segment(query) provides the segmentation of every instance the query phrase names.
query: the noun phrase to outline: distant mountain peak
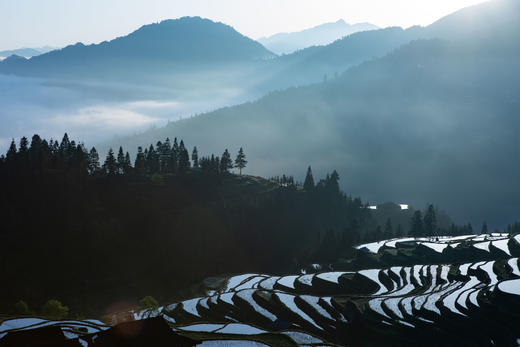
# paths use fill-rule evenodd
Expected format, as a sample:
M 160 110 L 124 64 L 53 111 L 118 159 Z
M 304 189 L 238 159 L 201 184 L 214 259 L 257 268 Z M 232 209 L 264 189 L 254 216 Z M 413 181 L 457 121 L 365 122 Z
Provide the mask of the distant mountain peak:
M 144 25 L 130 34 L 96 44 L 85 45 L 80 42 L 52 52 L 34 57 L 23 64 L 13 64 L 9 68 L 5 62 L 0 63 L 0 70 L 10 73 L 26 75 L 46 75 L 55 74 L 75 76 L 79 73 L 90 75 L 111 73 L 116 70 L 124 71 L 125 66 L 140 66 L 140 71 L 160 71 L 159 66 L 176 64 L 180 66 L 193 66 L 200 64 L 208 67 L 220 64 L 269 59 L 276 56 L 259 43 L 239 33 L 231 26 L 199 17 L 183 17 L 176 19 L 170 19 L 155 23 Z M 91 68 L 92 72 L 86 72 L 86 67 Z M 120 72 L 120 77 L 127 74 Z
M 33 48 L 21 48 L 17 49 L 0 51 L 0 57 L 8 57 L 14 55 L 26 57 L 29 57 L 39 55 L 43 53 Z
M 121 48 L 128 44 L 127 49 L 146 49 L 158 57 L 163 56 L 173 59 L 178 59 L 191 50 L 193 52 L 187 59 L 196 60 L 211 57 L 218 59 L 260 59 L 275 56 L 257 42 L 239 33 L 232 27 L 223 23 L 196 16 L 191 18 L 187 16 L 176 19 L 169 19 L 156 23 L 144 25 L 135 31 L 126 36 L 118 38 L 107 43 L 108 45 L 112 44 Z
M 343 18 L 333 22 L 324 23 L 320 25 L 297 32 L 285 33 L 280 33 L 257 40 L 261 43 L 268 49 L 278 54 L 288 54 L 298 50 L 304 49 L 313 46 L 318 46 L 330 44 L 336 40 L 354 33 L 361 31 L 374 30 L 379 28 L 369 23 L 348 24 Z
M 26 61 L 27 59 L 25 57 L 14 54 L 11 55 L 7 57 L 7 58 L 3 60 L 4 63 L 15 62 L 22 61 Z

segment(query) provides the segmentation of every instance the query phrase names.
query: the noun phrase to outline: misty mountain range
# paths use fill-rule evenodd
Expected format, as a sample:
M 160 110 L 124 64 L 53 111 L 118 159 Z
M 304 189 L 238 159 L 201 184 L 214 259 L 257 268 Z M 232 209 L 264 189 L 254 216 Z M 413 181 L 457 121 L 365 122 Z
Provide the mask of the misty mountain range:
M 78 85 L 85 85 L 86 81 L 97 81 L 168 87 L 171 91 L 167 96 L 212 90 L 218 93 L 223 89 L 236 89 L 239 85 L 240 93 L 234 102 L 241 102 L 259 97 L 272 90 L 321 81 L 324 75 L 333 75 L 374 56 L 381 56 L 396 47 L 415 38 L 407 33 L 390 34 L 385 30 L 372 34 L 365 32 L 340 40 L 328 46 L 316 46 L 301 50 L 296 53 L 279 57 L 257 42 L 242 35 L 229 26 L 197 17 L 186 17 L 176 20 L 167 20 L 156 24 L 146 25 L 128 35 L 106 42 L 86 46 L 80 43 L 28 59 L 13 57 L 0 63 L 0 73 L 29 77 L 41 77 L 53 80 L 67 81 Z M 135 98 L 140 91 L 127 97 Z
M 157 24 L 145 25 L 131 34 L 98 44 L 86 45 L 79 43 L 29 59 L 5 60 L 0 67 L 1 72 L 24 76 L 34 76 L 50 78 L 61 78 L 71 80 L 107 80 L 140 83 L 144 82 L 155 85 L 182 85 L 178 77 L 199 71 L 213 71 L 218 69 L 230 72 L 232 66 L 239 65 L 244 62 L 252 62 L 272 58 L 276 56 L 260 44 L 240 34 L 229 26 L 197 17 L 192 18 L 187 17 L 176 20 L 167 20 Z M 191 83 L 186 76 L 183 80 L 187 83 Z M 172 77 L 177 77 L 174 82 L 169 81 Z
M 8 57 L 12 55 L 16 55 L 24 57 L 31 57 L 43 54 L 51 51 L 56 49 L 55 47 L 47 46 L 43 46 L 45 47 L 31 48 L 24 48 L 9 50 L 0 51 L 0 57 Z
M 520 207 L 517 178 L 520 173 L 519 156 L 520 144 L 515 131 L 520 125 L 516 115 L 520 112 L 519 86 L 520 3 L 512 0 L 497 0 L 458 11 L 426 27 L 390 28 L 353 33 L 328 45 L 310 47 L 287 55 L 279 56 L 228 26 L 199 18 L 186 18 L 145 26 L 130 35 L 97 45 L 74 45 L 29 59 L 7 59 L 0 63 L 0 73 L 68 80 L 77 83 L 102 80 L 167 87 L 164 95 L 196 95 L 200 92 L 232 90 L 238 103 L 269 93 L 257 101 L 220 109 L 105 145 L 133 148 L 138 144 L 176 136 L 184 138 L 187 144 L 198 143 L 203 151 L 228 145 L 232 151 L 243 144 L 250 161 L 249 171 L 267 176 L 282 171 L 301 177 L 309 163 L 319 175 L 332 166 L 340 172 L 342 189 L 376 203 L 391 200 L 418 206 L 431 202 L 446 208 L 457 221 L 484 221 L 499 226 L 513 218 Z
M 473 37 L 484 37 L 498 30 L 510 30 L 515 28 L 515 11 L 507 11 L 500 8 L 514 5 L 512 0 L 498 0 L 468 8 L 445 17 L 427 27 L 412 27 L 406 30 L 399 28 L 390 28 L 357 32 L 335 41 L 329 45 L 308 47 L 287 55 L 277 56 L 259 43 L 242 35 L 227 25 L 196 17 L 187 17 L 144 26 L 129 35 L 100 43 L 86 46 L 80 43 L 28 59 L 7 59 L 0 63 L 0 73 L 71 81 L 76 84 L 83 84 L 87 81 L 98 81 L 167 87 L 173 90 L 168 96 L 212 90 L 218 93 L 223 89 L 235 90 L 239 86 L 240 91 L 233 102 L 241 102 L 259 97 L 270 91 L 319 82 L 326 78 L 330 78 L 364 61 L 380 57 L 416 39 L 427 38 L 461 39 Z M 329 27 L 330 23 L 294 34 L 312 42 L 313 36 Z M 127 97 L 136 98 L 139 91 Z M 344 26 L 340 21 L 331 26 Z M 493 18 L 501 18 L 500 26 Z M 109 97 L 110 93 L 103 93 L 103 97 Z
M 326 45 L 351 34 L 361 31 L 380 29 L 376 26 L 369 23 L 348 24 L 343 19 L 337 20 L 339 21 L 324 24 L 297 32 L 285 33 L 280 33 L 267 37 L 263 37 L 257 40 L 271 51 L 277 54 L 289 54 L 299 50 L 314 46 Z

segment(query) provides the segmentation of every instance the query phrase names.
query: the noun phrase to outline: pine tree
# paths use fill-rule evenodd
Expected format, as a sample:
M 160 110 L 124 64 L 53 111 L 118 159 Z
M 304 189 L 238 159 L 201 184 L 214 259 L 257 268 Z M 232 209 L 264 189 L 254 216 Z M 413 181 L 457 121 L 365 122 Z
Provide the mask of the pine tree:
M 196 145 L 193 149 L 192 154 L 193 167 L 195 168 L 199 168 L 199 166 L 198 151 Z
M 6 154 L 6 160 L 7 162 L 12 161 L 16 158 L 17 154 L 17 148 L 14 139 L 12 139 L 10 146 Z
M 88 158 L 88 170 L 89 174 L 93 174 L 99 171 L 100 169 L 99 155 L 95 147 L 92 147 L 89 153 Z
M 69 166 L 79 174 L 81 175 L 88 174 L 89 156 L 85 149 L 83 144 L 79 144 L 71 149 L 71 157 L 69 160 Z
M 68 157 L 70 160 L 70 158 L 73 154 L 76 148 L 76 144 L 74 140 L 71 140 L 70 142 L 69 149 L 67 155 L 68 153 Z
M 71 144 L 67 133 L 65 133 L 59 146 L 59 150 L 62 154 L 63 155 L 68 155 L 70 148 Z
M 50 143 L 51 153 L 55 155 L 56 154 L 58 154 L 59 150 L 59 148 L 58 141 L 54 141 L 54 143 L 51 138 L 51 145 Z
M 229 152 L 226 148 L 220 160 L 220 171 L 224 173 L 230 172 L 228 171 L 233 168 L 233 164 L 230 153 Z
M 40 158 L 42 167 L 47 167 L 49 163 L 51 156 L 51 148 L 46 139 L 42 140 L 40 150 Z
M 146 171 L 146 159 L 141 146 L 138 147 L 138 152 L 137 152 L 135 161 L 134 165 L 135 171 L 139 174 L 144 174 Z
M 307 170 L 307 172 L 303 186 L 304 190 L 308 192 L 313 190 L 315 186 L 311 166 L 309 166 Z
M 176 173 L 178 170 L 178 148 L 177 139 L 175 138 L 173 144 L 170 149 L 167 160 L 167 172 L 172 173 Z
M 212 154 L 210 160 L 210 166 L 209 168 L 211 173 L 213 174 L 217 173 L 217 167 L 215 158 L 214 154 Z
M 110 148 L 103 165 L 103 169 L 106 174 L 111 175 L 111 176 L 116 174 L 117 172 L 117 162 L 114 156 L 114 152 L 113 152 L 112 148 Z
M 423 223 L 422 214 L 420 210 L 416 210 L 418 211 L 415 211 L 412 217 L 410 235 L 416 238 L 421 237 L 424 235 L 424 230 Z
M 331 191 L 335 193 L 339 193 L 340 189 L 339 188 L 339 175 L 336 170 L 334 170 L 331 175 L 329 180 L 329 184 Z
M 183 139 L 182 141 L 181 139 L 178 150 L 179 154 L 178 161 L 178 168 L 180 173 L 185 173 L 188 169 L 190 167 L 190 163 L 189 154 L 184 145 Z
M 28 140 L 25 136 L 20 139 L 19 153 L 22 155 L 25 155 L 28 151 Z
M 161 155 L 162 147 L 163 145 L 161 141 L 157 141 L 155 148 L 157 153 L 157 157 L 159 164 L 159 168 L 158 170 L 159 172 L 162 171 Z
M 125 174 L 129 174 L 130 173 L 132 169 L 131 160 L 129 152 L 126 152 L 125 156 L 124 165 L 124 172 Z
M 146 159 L 146 163 L 147 171 L 152 174 L 159 172 L 160 165 L 159 161 L 159 157 L 153 145 L 150 145 L 149 150 L 148 148 Z
M 32 136 L 31 143 L 29 150 L 33 152 L 37 152 L 37 151 L 41 150 L 42 144 L 42 140 L 40 136 L 36 134 Z
M 176 137 L 174 140 L 172 147 L 172 151 L 171 156 L 172 163 L 175 169 L 174 168 L 174 172 L 177 172 L 179 167 L 179 160 L 180 154 L 178 142 Z
M 29 164 L 28 145 L 28 141 L 26 137 L 21 137 L 18 152 L 18 158 L 17 160 L 19 172 L 28 173 L 30 170 Z
M 211 162 L 210 158 L 206 157 L 203 157 L 199 159 L 199 165 L 202 171 L 206 173 L 210 172 L 211 170 Z
M 125 158 L 123 150 L 121 146 L 120 145 L 117 157 L 117 173 L 121 175 L 125 174 Z
M 430 204 L 425 214 L 423 222 L 424 222 L 424 231 L 426 235 L 427 236 L 435 236 L 437 227 L 436 215 L 434 207 Z
M 42 161 L 42 155 L 43 145 L 42 140 L 39 135 L 35 134 L 32 138 L 29 150 L 29 155 L 33 168 L 40 167 L 41 167 Z
M 246 167 L 247 163 L 248 163 L 242 147 L 240 147 L 239 151 L 235 160 L 235 167 L 239 169 L 240 176 L 242 174 L 242 170 Z
M 166 138 L 165 142 L 163 143 L 158 142 L 157 145 L 158 147 L 160 167 L 161 172 L 171 172 L 171 169 L 169 168 L 170 164 L 171 148 L 171 146 L 169 138 Z

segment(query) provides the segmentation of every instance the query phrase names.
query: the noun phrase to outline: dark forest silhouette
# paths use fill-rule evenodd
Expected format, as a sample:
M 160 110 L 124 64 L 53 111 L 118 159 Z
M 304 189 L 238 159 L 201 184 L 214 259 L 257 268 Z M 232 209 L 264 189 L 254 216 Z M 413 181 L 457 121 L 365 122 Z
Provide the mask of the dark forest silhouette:
M 370 211 L 363 207 L 361 200 L 349 197 L 339 190 L 338 176 L 333 174 L 322 180 L 308 192 L 292 183 L 229 173 L 234 164 L 243 170 L 247 163 L 245 151 L 241 149 L 234 161 L 227 148 L 221 156 L 200 154 L 195 146 L 190 155 L 184 141 L 166 140 L 139 150 L 133 163 L 123 148 L 111 152 L 101 161 L 95 148 L 88 150 L 65 135 L 61 141 L 45 140 L 35 134 L 30 142 L 23 137 L 18 146 L 13 142 L 6 155 L 0 158 L 1 209 L 3 213 L 0 250 L 5 278 L 18 278 L 4 287 L 0 305 L 6 313 L 22 298 L 32 307 L 39 307 L 51 297 L 66 303 L 73 312 L 98 313 L 115 300 L 132 300 L 151 294 L 162 301 L 183 294 L 178 291 L 214 274 L 246 271 L 281 272 L 294 270 L 301 264 L 320 258 L 324 234 L 331 229 L 339 235 L 352 225 L 362 233 L 370 224 Z M 86 294 L 78 298 L 77 292 Z

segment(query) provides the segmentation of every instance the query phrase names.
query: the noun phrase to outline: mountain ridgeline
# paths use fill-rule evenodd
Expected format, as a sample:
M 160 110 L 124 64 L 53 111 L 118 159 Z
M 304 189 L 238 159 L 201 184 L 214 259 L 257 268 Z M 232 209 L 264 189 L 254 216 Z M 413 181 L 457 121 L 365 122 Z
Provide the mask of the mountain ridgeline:
M 125 75 L 131 75 L 138 72 L 169 75 L 181 72 L 186 67 L 215 67 L 248 61 L 264 60 L 275 56 L 260 44 L 242 35 L 229 26 L 198 17 L 184 17 L 177 20 L 166 20 L 159 23 L 146 25 L 128 35 L 98 44 L 86 45 L 79 43 L 35 57 L 25 61 L 3 62 L 0 71 L 26 76 L 65 77 L 72 79 L 89 77 L 96 79 L 107 77 L 114 80 L 125 79 Z
M 30 57 L 42 54 L 42 52 L 32 48 L 23 48 L 21 49 L 20 49 L 0 51 L 0 57 L 8 57 L 12 55 L 16 55 L 26 57 Z
M 427 27 L 393 28 L 366 31 L 354 32 L 327 45 L 309 47 L 278 57 L 259 43 L 242 35 L 229 26 L 197 17 L 186 17 L 143 26 L 131 34 L 98 44 L 86 46 L 80 43 L 26 60 L 22 59 L 8 60 L 0 63 L 0 73 L 27 76 L 65 79 L 80 83 L 86 79 L 91 80 L 142 83 L 152 86 L 167 86 L 194 92 L 206 89 L 240 88 L 242 93 L 250 98 L 258 97 L 269 91 L 322 81 L 325 77 L 332 78 L 349 68 L 368 60 L 381 57 L 414 40 L 431 38 L 452 39 L 484 38 L 498 34 L 507 35 L 512 39 L 519 28 L 517 19 L 519 10 L 515 0 L 496 0 L 476 6 L 467 8 L 445 17 Z M 298 34 L 312 41 L 313 28 Z M 345 25 L 335 22 L 333 27 Z
M 12 55 L 16 55 L 24 57 L 31 57 L 43 54 L 51 51 L 56 49 L 58 48 L 47 46 L 43 46 L 45 47 L 29 48 L 21 48 L 17 49 L 0 51 L 0 57 L 8 57 Z
M 337 40 L 356 32 L 379 29 L 374 24 L 366 23 L 348 24 L 342 19 L 335 22 L 322 24 L 318 26 L 297 32 L 285 33 L 279 33 L 271 36 L 258 39 L 258 41 L 271 51 L 277 54 L 288 54 L 313 46 L 327 45 Z

